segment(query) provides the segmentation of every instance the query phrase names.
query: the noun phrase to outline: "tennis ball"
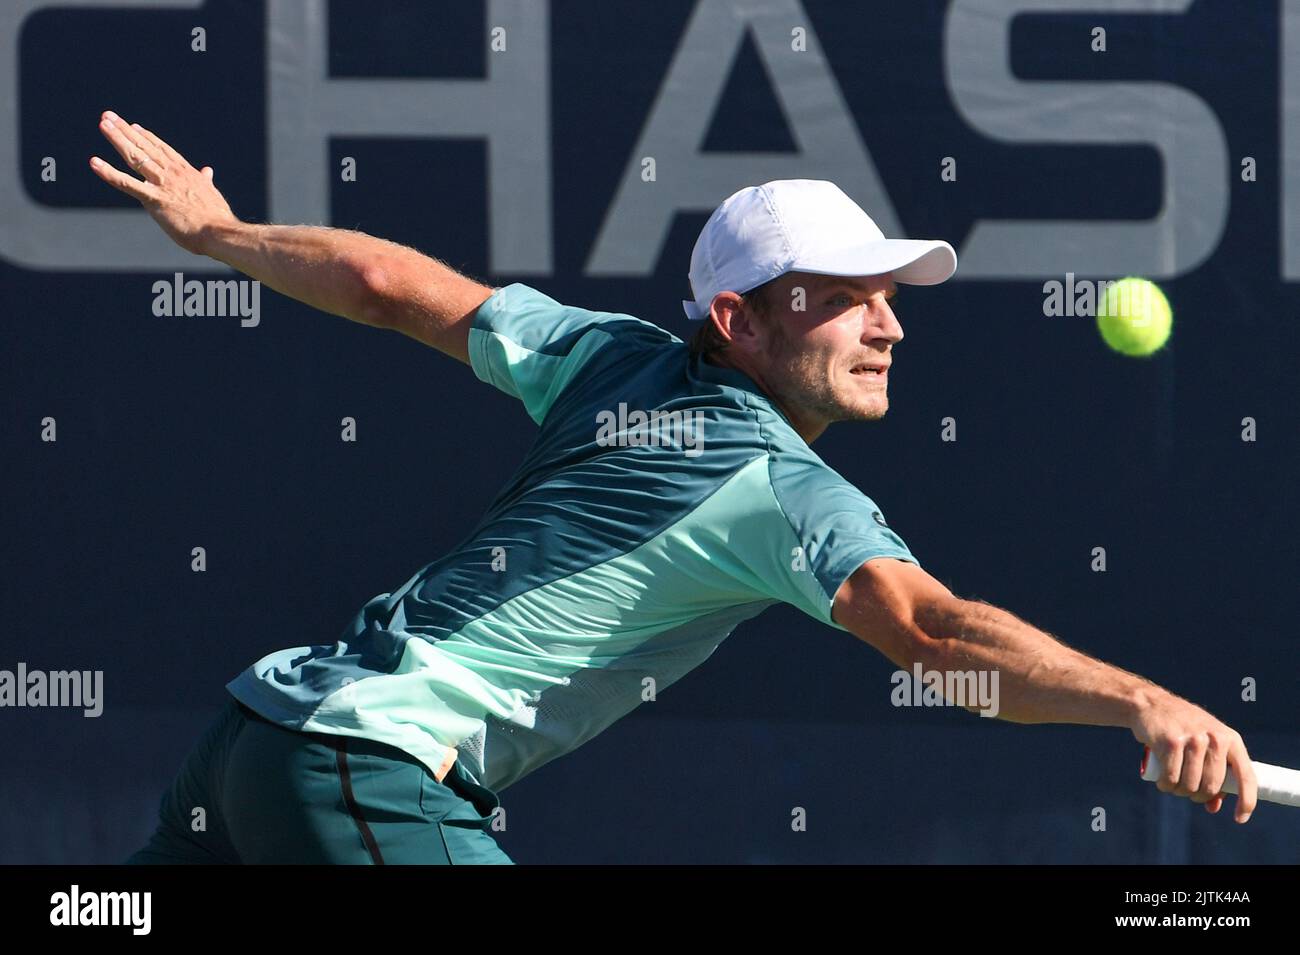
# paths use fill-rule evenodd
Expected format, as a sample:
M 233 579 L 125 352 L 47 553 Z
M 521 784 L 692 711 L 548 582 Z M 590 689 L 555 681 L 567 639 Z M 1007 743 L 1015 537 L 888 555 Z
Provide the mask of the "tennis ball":
M 1170 336 L 1172 325 L 1172 314 L 1169 302 L 1159 287 L 1148 280 L 1136 277 L 1128 277 L 1108 285 L 1098 304 L 1097 325 L 1102 338 L 1111 349 L 1125 355 L 1139 357 L 1149 356 L 1164 346 Z

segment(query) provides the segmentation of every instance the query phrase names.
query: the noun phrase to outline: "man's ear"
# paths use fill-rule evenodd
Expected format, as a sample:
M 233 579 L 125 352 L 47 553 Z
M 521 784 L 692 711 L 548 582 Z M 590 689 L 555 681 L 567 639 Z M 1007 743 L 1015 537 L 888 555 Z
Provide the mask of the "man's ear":
M 739 343 L 743 346 L 747 342 L 751 342 L 760 334 L 754 315 L 754 306 L 744 301 L 743 297 L 731 292 L 724 292 L 714 299 L 714 312 L 719 328 L 719 334 L 733 343 Z

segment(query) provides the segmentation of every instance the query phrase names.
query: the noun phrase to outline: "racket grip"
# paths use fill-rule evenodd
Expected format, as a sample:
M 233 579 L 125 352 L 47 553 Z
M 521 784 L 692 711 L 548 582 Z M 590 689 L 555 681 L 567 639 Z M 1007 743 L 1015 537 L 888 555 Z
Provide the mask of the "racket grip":
M 1259 800 L 1280 804 L 1300 807 L 1300 771 L 1259 762 L 1251 761 L 1257 782 L 1257 795 Z M 1160 778 L 1160 768 L 1151 757 L 1149 746 L 1145 748 L 1140 770 L 1141 778 L 1147 781 L 1154 781 Z M 1224 793 L 1238 795 L 1238 782 L 1233 770 L 1229 768 L 1222 789 Z

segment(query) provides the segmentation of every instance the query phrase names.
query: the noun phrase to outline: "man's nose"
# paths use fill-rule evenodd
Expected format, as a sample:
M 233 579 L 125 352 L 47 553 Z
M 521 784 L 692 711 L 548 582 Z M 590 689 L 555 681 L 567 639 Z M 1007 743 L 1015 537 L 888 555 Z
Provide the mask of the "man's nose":
M 887 301 L 882 299 L 879 305 L 869 310 L 864 331 L 864 340 L 878 340 L 883 339 L 895 344 L 905 337 L 901 326 Z

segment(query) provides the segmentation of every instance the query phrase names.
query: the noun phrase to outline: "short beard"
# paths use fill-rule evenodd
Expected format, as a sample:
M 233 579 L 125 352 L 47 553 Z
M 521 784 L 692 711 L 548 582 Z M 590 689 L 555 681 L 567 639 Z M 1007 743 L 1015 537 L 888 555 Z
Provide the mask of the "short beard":
M 772 364 L 768 382 L 783 406 L 800 409 L 828 422 L 851 421 L 875 421 L 883 418 L 888 408 L 887 397 L 883 408 L 864 409 L 860 406 L 846 403 L 837 395 L 822 368 L 811 356 L 793 354 L 784 328 L 777 322 L 769 327 Z

